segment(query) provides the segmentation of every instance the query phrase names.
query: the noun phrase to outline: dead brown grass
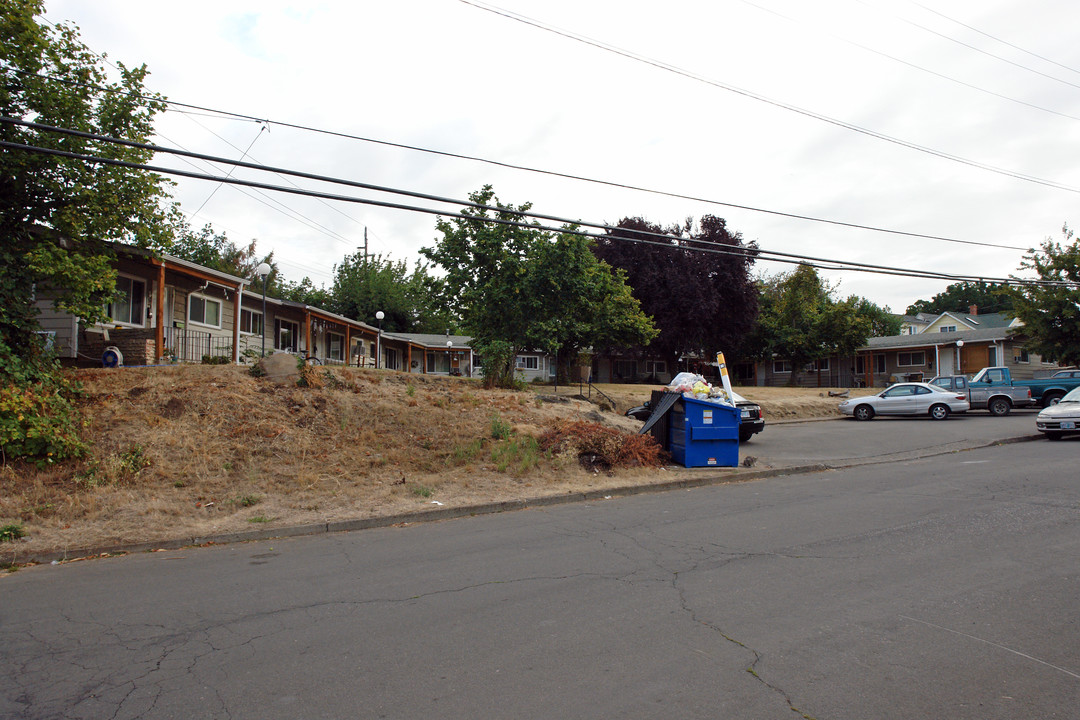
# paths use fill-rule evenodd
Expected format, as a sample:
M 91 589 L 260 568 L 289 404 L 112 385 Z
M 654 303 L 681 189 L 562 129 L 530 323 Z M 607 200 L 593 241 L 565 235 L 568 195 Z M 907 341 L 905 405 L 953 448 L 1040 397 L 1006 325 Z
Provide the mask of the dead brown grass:
M 0 547 L 3 556 L 187 537 L 265 527 L 391 515 L 439 504 L 458 506 L 662 481 L 661 452 L 649 439 L 636 436 L 640 423 L 621 416 L 624 410 L 649 398 L 649 386 L 600 385 L 617 410 L 601 412 L 596 404 L 570 397 L 579 389 L 542 387 L 520 392 L 485 390 L 474 380 L 347 368 L 313 368 L 303 376 L 306 387 L 255 378 L 242 367 L 184 365 L 175 367 L 77 371 L 87 391 L 81 406 L 93 452 L 88 458 L 41 469 L 17 462 L 0 466 L 0 525 L 21 524 L 28 537 Z M 742 393 L 764 405 L 767 418 L 806 417 L 835 413 L 837 400 L 822 392 L 755 387 Z M 494 422 L 511 429 L 508 439 L 493 438 Z

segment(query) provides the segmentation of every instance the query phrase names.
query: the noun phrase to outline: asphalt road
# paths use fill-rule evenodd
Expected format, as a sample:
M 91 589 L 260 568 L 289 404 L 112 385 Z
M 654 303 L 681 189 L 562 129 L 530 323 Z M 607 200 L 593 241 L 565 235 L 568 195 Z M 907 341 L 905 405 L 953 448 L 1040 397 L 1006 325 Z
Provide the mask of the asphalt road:
M 9 678 L 0 686 L 0 718 L 703 718 L 1076 718 L 1080 712 L 1080 506 L 1079 439 L 1057 443 L 1032 442 L 810 474 L 381 530 L 166 552 L 27 569 L 0 579 L 0 657 Z M 876 421 L 866 424 L 831 422 L 769 428 L 764 435 L 817 446 L 865 432 L 950 432 L 954 422 Z

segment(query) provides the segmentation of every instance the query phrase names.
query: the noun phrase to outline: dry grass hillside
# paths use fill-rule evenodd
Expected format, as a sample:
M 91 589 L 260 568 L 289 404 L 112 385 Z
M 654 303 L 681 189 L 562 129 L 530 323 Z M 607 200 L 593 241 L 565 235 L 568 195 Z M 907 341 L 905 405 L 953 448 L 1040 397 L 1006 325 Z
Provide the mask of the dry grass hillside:
M 302 388 L 293 377 L 278 382 L 252 376 L 242 366 L 187 366 L 77 371 L 87 393 L 81 407 L 93 453 L 83 460 L 43 468 L 12 462 L 0 467 L 0 527 L 19 525 L 26 537 L 0 546 L 3 556 L 204 535 L 250 529 L 396 514 L 438 504 L 465 505 L 658 481 L 663 477 L 657 450 L 635 434 L 641 423 L 622 417 L 622 411 L 649 398 L 650 386 L 601 385 L 616 407 L 574 399 L 578 386 L 517 392 L 484 389 L 474 380 L 355 369 L 311 369 Z M 743 393 L 764 404 L 767 420 L 835 414 L 837 402 L 823 391 L 754 388 Z

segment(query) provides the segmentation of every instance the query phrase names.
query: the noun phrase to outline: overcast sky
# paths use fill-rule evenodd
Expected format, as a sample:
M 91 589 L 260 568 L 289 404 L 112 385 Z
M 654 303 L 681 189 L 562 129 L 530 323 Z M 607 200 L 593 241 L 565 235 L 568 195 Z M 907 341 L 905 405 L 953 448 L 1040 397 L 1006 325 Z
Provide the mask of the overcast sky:
M 250 159 L 264 164 L 459 199 L 490 182 L 503 203 L 533 203 L 536 212 L 600 223 L 636 215 L 666 225 L 712 213 L 767 250 L 923 270 L 1000 277 L 1017 272 L 1023 251 L 880 233 L 573 180 L 289 128 L 291 124 L 754 208 L 951 239 L 1025 248 L 1059 235 L 1063 222 L 1080 222 L 1080 42 L 1080 4 L 1073 0 L 890 1 L 880 0 L 652 0 L 495 0 L 490 3 L 451 0 L 341 1 L 228 0 L 163 3 L 140 0 L 46 0 L 47 20 L 77 23 L 88 46 L 128 65 L 148 64 L 148 87 L 179 103 L 267 119 L 269 125 L 180 108 L 159 118 L 159 143 L 214 155 Z M 175 193 L 196 228 L 208 222 L 239 244 L 255 238 L 261 251 L 273 250 L 286 278 L 330 285 L 333 265 L 362 245 L 366 226 L 370 252 L 411 262 L 437 236 L 431 215 L 221 187 L 199 180 L 181 180 Z M 858 294 L 898 312 L 944 289 L 948 282 L 825 270 L 842 295 Z M 330 192 L 449 209 L 426 202 L 331 186 L 318 186 Z M 933 155 L 840 126 L 837 122 L 931 150 Z M 280 177 L 240 170 L 235 175 L 285 185 Z M 1035 178 L 1040 184 L 973 166 L 969 162 Z M 792 266 L 759 262 L 756 270 L 773 273 Z M 491 10 L 528 17 L 543 27 L 523 23 Z M 622 54 L 574 39 L 587 38 Z

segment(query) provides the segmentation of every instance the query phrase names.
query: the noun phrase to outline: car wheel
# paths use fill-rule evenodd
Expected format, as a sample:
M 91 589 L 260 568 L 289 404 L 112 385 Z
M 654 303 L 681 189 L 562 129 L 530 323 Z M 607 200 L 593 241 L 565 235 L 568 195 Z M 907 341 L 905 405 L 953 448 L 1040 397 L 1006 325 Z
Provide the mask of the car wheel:
M 940 404 L 936 404 L 931 407 L 929 411 L 930 417 L 935 420 L 946 420 L 951 412 L 947 406 Z
M 1060 402 L 1062 395 L 1055 393 L 1051 393 L 1043 397 L 1043 407 L 1048 407 L 1056 405 Z
M 868 405 L 859 405 L 854 409 L 853 414 L 854 418 L 859 421 L 864 421 L 871 420 L 874 416 L 874 411 L 872 407 Z
M 1053 441 L 1058 441 L 1062 439 L 1062 434 L 1055 432 L 1046 432 L 1045 434 L 1048 440 Z
M 1008 415 L 1011 409 L 1010 402 L 1003 398 L 995 398 L 989 404 L 988 409 L 991 415 L 999 417 L 1003 417 Z

